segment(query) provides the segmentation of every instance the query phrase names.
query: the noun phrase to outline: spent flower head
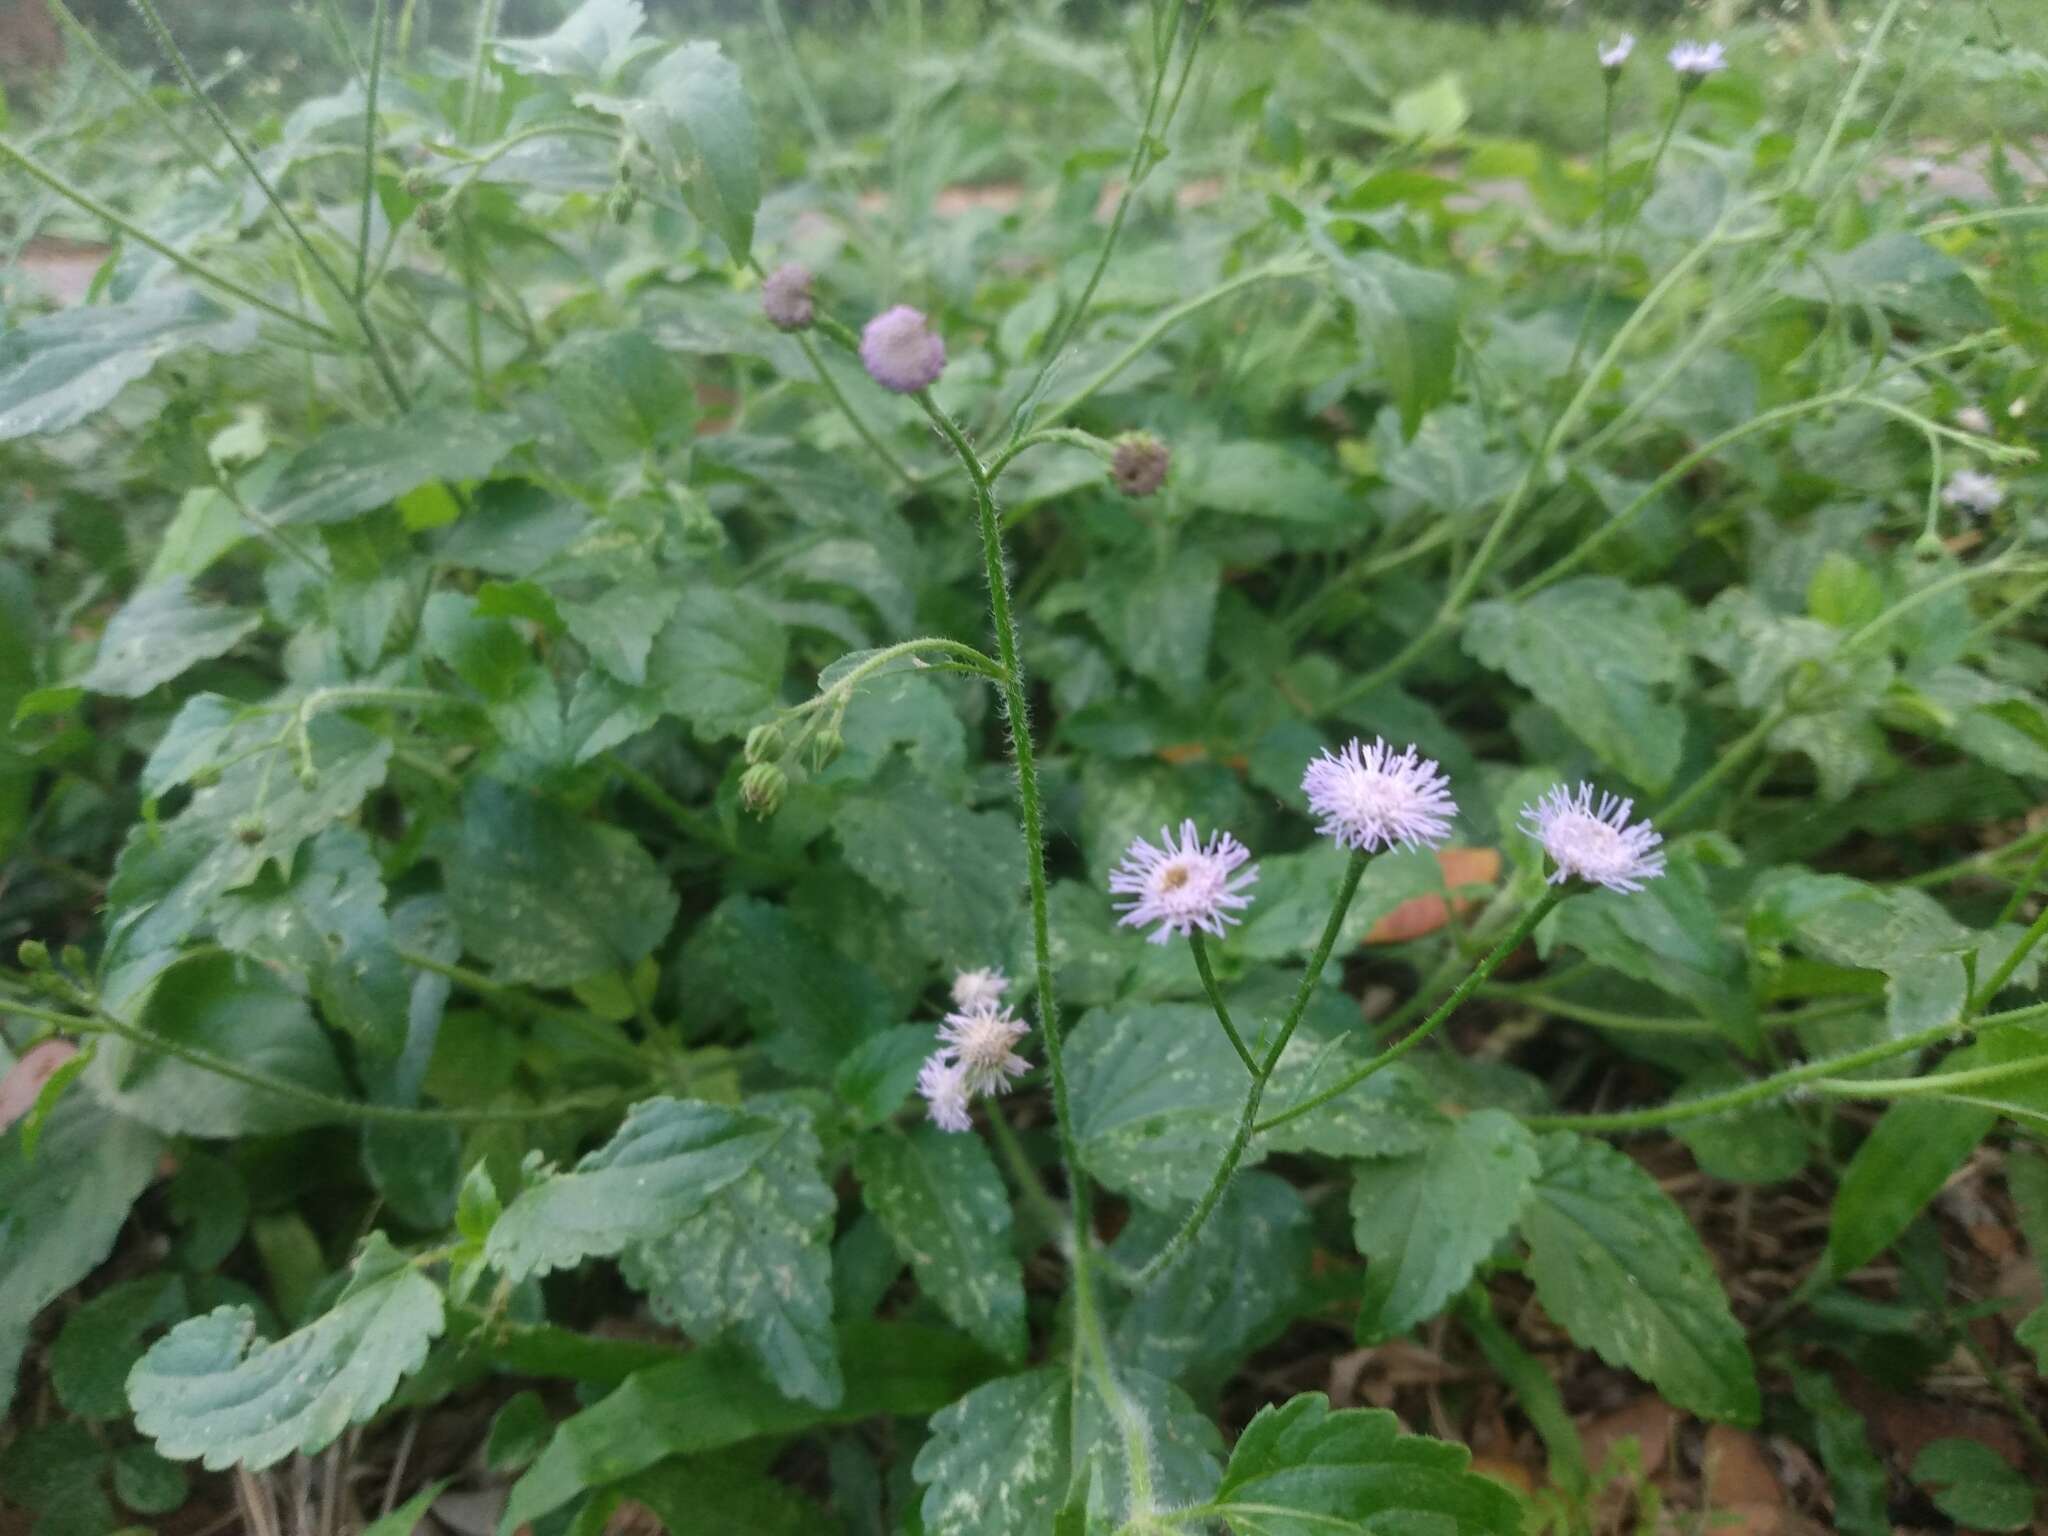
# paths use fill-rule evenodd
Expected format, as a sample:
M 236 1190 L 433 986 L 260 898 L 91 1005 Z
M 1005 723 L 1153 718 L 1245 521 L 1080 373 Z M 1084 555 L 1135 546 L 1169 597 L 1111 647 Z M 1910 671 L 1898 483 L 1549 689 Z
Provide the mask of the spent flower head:
M 963 1132 L 972 1128 L 969 1110 L 971 1092 L 963 1066 L 942 1051 L 927 1058 L 921 1067 L 916 1090 L 925 1101 L 930 1119 L 941 1129 L 950 1132 Z
M 1611 77 L 1616 76 L 1632 54 L 1636 41 L 1632 33 L 1624 32 L 1612 43 L 1600 43 L 1597 48 L 1597 55 L 1600 66 Z
M 812 273 L 800 263 L 790 262 L 777 267 L 763 282 L 761 292 L 762 310 L 772 326 L 784 332 L 796 332 L 809 329 L 813 323 L 815 311 L 812 289 Z
M 1942 492 L 1943 504 L 1962 511 L 1983 515 L 1993 512 L 2002 504 L 2005 494 L 2002 485 L 1994 476 L 1977 470 L 1964 469 L 1956 471 L 1949 479 Z
M 1334 839 L 1340 847 L 1367 853 L 1399 845 L 1410 848 L 1441 845 L 1450 835 L 1457 807 L 1436 761 L 1422 758 L 1413 744 L 1398 753 L 1381 738 L 1368 745 L 1356 737 L 1334 753 L 1326 751 L 1309 763 L 1301 783 L 1312 813 L 1321 818 L 1317 831 Z
M 1013 1079 L 1029 1071 L 1029 1063 L 1014 1051 L 1016 1046 L 1029 1032 L 1028 1026 L 1008 1009 L 997 1004 L 969 1008 L 946 1015 L 937 1032 L 943 1048 L 939 1054 L 949 1056 L 961 1069 L 970 1094 L 998 1094 L 1007 1092 Z
M 1618 892 L 1640 892 L 1645 881 L 1662 876 L 1666 859 L 1658 849 L 1662 839 L 1647 820 L 1630 824 L 1633 801 L 1602 792 L 1596 806 L 1594 785 L 1582 782 L 1575 792 L 1560 783 L 1534 804 L 1521 809 L 1523 830 L 1536 839 L 1557 867 L 1549 883 L 1560 883 L 1573 876 Z
M 951 996 L 958 1009 L 969 1011 L 979 1008 L 1000 1006 L 1003 995 L 1011 985 L 1003 971 L 997 968 L 978 968 L 957 972 L 951 986 Z
M 1109 879 L 1110 893 L 1128 898 L 1118 904 L 1119 924 L 1143 927 L 1157 922 L 1158 928 L 1148 936 L 1150 942 L 1164 944 L 1174 935 L 1191 936 L 1197 929 L 1220 938 L 1253 898 L 1243 893 L 1257 878 L 1257 865 L 1245 867 L 1250 852 L 1227 832 L 1217 831 L 1204 844 L 1193 819 L 1183 821 L 1178 838 L 1162 827 L 1159 846 L 1137 837 Z
M 862 332 L 860 347 L 861 363 L 876 383 L 898 393 L 918 393 L 937 381 L 946 364 L 944 341 L 930 328 L 925 314 L 914 308 L 900 304 L 871 319 Z
M 1679 75 L 1682 89 L 1694 87 L 1708 77 L 1724 70 L 1728 67 L 1723 44 L 1718 41 L 1703 42 L 1681 41 L 1672 47 L 1667 56 L 1671 68 Z
M 1134 498 L 1146 498 L 1157 492 L 1164 483 L 1170 464 L 1170 451 L 1167 445 L 1149 433 L 1131 432 L 1116 438 L 1110 473 L 1113 482 L 1124 495 Z

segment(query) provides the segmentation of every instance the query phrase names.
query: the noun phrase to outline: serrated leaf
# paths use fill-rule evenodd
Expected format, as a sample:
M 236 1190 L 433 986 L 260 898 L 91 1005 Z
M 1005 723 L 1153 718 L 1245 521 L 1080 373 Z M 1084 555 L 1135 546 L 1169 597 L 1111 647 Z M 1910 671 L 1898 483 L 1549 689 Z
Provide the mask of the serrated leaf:
M 1180 488 L 1196 505 L 1213 510 L 1292 523 L 1329 524 L 1344 520 L 1352 506 L 1337 478 L 1316 457 L 1278 442 L 1241 441 L 1222 444 L 1200 457 L 1191 472 L 1184 474 Z
M 731 1334 L 743 1342 L 785 1394 L 829 1408 L 845 1392 L 831 1324 L 830 1238 L 836 1200 L 820 1175 L 820 1149 L 806 1112 L 781 1106 L 755 1117 L 778 1127 L 774 1139 L 733 1179 L 722 1184 L 668 1232 L 642 1237 L 625 1249 L 623 1268 L 629 1282 L 647 1294 L 656 1314 L 706 1342 Z
M 0 1136 L 0 1415 L 13 1399 L 16 1373 L 35 1316 L 107 1257 L 132 1205 L 152 1179 L 165 1142 L 154 1130 L 112 1112 L 87 1094 L 71 1093 L 58 1103 L 46 1122 L 34 1158 L 26 1156 L 19 1128 Z
M 924 1061 L 929 1057 L 934 1045 L 934 1030 L 923 1024 L 908 1024 L 886 1030 L 854 1046 L 833 1072 L 833 1086 L 863 1128 L 875 1126 L 894 1115 L 912 1092 Z
M 550 801 L 479 777 L 466 792 L 460 830 L 444 862 L 447 901 L 468 950 L 489 963 L 500 981 L 558 986 L 634 967 L 668 933 L 679 904 L 674 889 L 639 843 L 625 831 L 577 818 Z
M 127 384 L 147 374 L 161 359 L 189 346 L 224 352 L 240 351 L 257 337 L 254 315 L 234 313 L 192 289 L 165 287 L 129 303 L 76 306 L 13 321 L 0 336 L 0 440 L 69 429 L 110 403 Z
M 173 679 L 197 663 L 223 655 L 259 625 L 261 618 L 254 612 L 201 602 L 183 577 L 176 577 L 136 591 L 108 623 L 92 666 L 79 683 L 91 692 L 134 699 Z
M 1423 1153 L 1356 1166 L 1350 1206 L 1358 1250 L 1369 1259 L 1359 1326 L 1360 1340 L 1368 1342 L 1405 1332 L 1429 1318 L 1469 1282 L 1476 1267 L 1513 1228 L 1541 1164 L 1534 1139 L 1516 1118 L 1500 1110 L 1484 1109 L 1451 1123 Z
M 926 1124 L 904 1134 L 885 1133 L 867 1136 L 856 1147 L 853 1164 L 869 1210 L 879 1219 L 915 1275 L 921 1290 L 950 1318 L 1000 1356 L 1013 1360 L 1022 1356 L 1026 1340 L 1022 1271 L 1013 1249 L 1009 1194 L 984 1144 L 973 1134 L 950 1134 Z
M 1256 1171 L 1235 1177 L 1184 1256 L 1124 1309 L 1111 1334 L 1119 1357 L 1139 1369 L 1181 1383 L 1198 1396 L 1205 1396 L 1293 1317 L 1307 1289 L 1312 1243 L 1308 1210 L 1292 1186 L 1268 1173 Z M 1127 1270 L 1136 1271 L 1165 1246 L 1184 1219 L 1138 1207 L 1110 1251 Z
M 551 1174 L 520 1193 L 491 1225 L 485 1251 L 489 1264 L 514 1281 L 620 1251 L 636 1242 L 658 1240 L 700 1212 L 707 1200 L 747 1172 L 784 1136 L 786 1128 L 775 1120 L 714 1105 L 663 1097 L 642 1101 L 631 1108 L 617 1133 L 605 1146 L 583 1157 L 572 1171 Z
M 1132 671 L 1184 699 L 1198 693 L 1207 672 L 1211 636 L 1222 570 L 1214 556 L 1194 548 L 1180 548 L 1164 560 L 1123 566 L 1090 588 L 1089 610 L 1098 628 Z
M 681 186 L 693 210 L 718 233 L 734 263 L 744 264 L 750 254 L 755 214 L 760 198 L 759 146 L 753 112 L 739 69 L 712 41 L 682 43 L 655 63 L 639 81 L 636 99 L 579 98 L 587 105 L 626 119 Z
M 1074 1109 L 1074 1132 L 1084 1162 L 1092 1176 L 1148 1205 L 1167 1211 L 1202 1197 L 1227 1146 L 1245 1095 L 1245 1070 L 1206 1005 L 1159 1005 L 1091 1011 L 1073 1026 L 1065 1051 Z
M 388 423 L 344 425 L 326 430 L 289 460 L 264 499 L 263 513 L 276 524 L 325 524 L 352 518 L 385 505 L 432 480 L 461 481 L 486 477 L 525 435 L 511 420 L 458 410 L 422 410 Z
M 377 1233 L 372 1233 L 331 1311 L 275 1343 L 258 1339 L 249 1307 L 225 1307 L 182 1323 L 149 1350 L 128 1378 L 138 1431 L 154 1440 L 160 1454 L 179 1460 L 199 1459 L 211 1471 L 238 1464 L 257 1471 L 295 1453 L 319 1453 L 351 1425 L 365 1422 L 388 1400 L 404 1377 L 419 1368 L 444 1322 L 440 1290 Z
M 1337 288 L 1353 306 L 1361 336 L 1367 341 L 1387 392 L 1398 407 L 1403 439 L 1412 439 L 1426 413 L 1450 397 L 1458 349 L 1457 287 L 1449 276 L 1410 264 L 1383 251 L 1371 250 L 1356 254 L 1341 253 L 1334 266 Z M 1447 76 L 1442 82 L 1456 96 L 1456 81 Z
M 1460 1446 L 1402 1432 L 1393 1412 L 1361 1409 L 1331 1411 L 1326 1396 L 1312 1392 L 1260 1410 L 1237 1441 L 1216 1496 L 1204 1511 L 1225 1519 L 1238 1536 L 1326 1536 L 1347 1531 L 1364 1536 L 1428 1531 L 1450 1536 L 1517 1536 L 1522 1528 L 1521 1505 L 1505 1486 L 1469 1471 L 1469 1453 Z
M 1837 1278 L 1856 1270 L 1886 1249 L 1910 1224 L 1991 1129 L 1997 1118 L 1993 1110 L 1967 1105 L 1908 1099 L 1891 1104 L 1859 1147 L 1842 1177 L 1831 1212 L 1827 1254 L 1829 1273 Z
M 593 659 L 621 681 L 637 687 L 646 683 L 648 658 L 655 638 L 680 603 L 682 592 L 672 583 L 651 577 L 645 580 L 620 582 L 588 600 L 558 599 L 558 609 L 571 634 L 589 650 Z
M 68 1316 L 51 1352 L 50 1378 L 59 1400 L 70 1413 L 89 1419 L 114 1419 L 129 1412 L 125 1384 L 130 1370 L 144 1352 L 143 1335 L 152 1328 L 167 1326 L 184 1316 L 185 1302 L 183 1280 L 175 1273 L 156 1273 L 110 1286 Z
M 2021 1531 L 2030 1528 L 2037 1503 L 2035 1488 L 1996 1451 L 1980 1440 L 1947 1437 L 1927 1444 L 1912 1461 L 1911 1478 L 1930 1493 L 1937 1507 L 1959 1525 L 1978 1531 Z
M 1673 1405 L 1715 1420 L 1756 1423 L 1761 1403 L 1749 1350 L 1706 1252 L 1684 1216 L 1641 1167 L 1613 1147 L 1568 1133 L 1552 1133 L 1540 1142 L 1542 1167 L 1521 1221 L 1530 1249 L 1528 1271 L 1545 1309 L 1581 1344 L 1649 1381 Z
M 1072 1448 L 1087 1448 L 1089 1465 L 1077 1474 L 1088 1480 L 1087 1531 L 1115 1531 L 1134 1512 L 1124 1433 L 1134 1430 L 1144 1446 L 1154 1508 L 1180 1508 L 1198 1501 L 1214 1486 L 1219 1439 L 1213 1425 L 1175 1388 L 1145 1373 L 1126 1369 L 1116 1373 L 1121 1400 L 1116 1410 L 1104 1403 L 1091 1375 L 1079 1390 L 1066 1369 L 1045 1368 L 989 1382 L 931 1418 L 931 1437 L 917 1455 L 913 1474 L 926 1487 L 920 1511 L 928 1536 L 1040 1536 L 1051 1529 L 1073 1478 Z
M 1024 882 L 1024 856 L 1014 817 L 1007 812 L 974 812 L 907 776 L 894 776 L 884 785 L 845 801 L 832 824 L 849 866 L 880 891 L 905 903 L 906 919 L 922 950 L 941 963 L 998 952 L 1020 900 Z
M 742 734 L 773 708 L 779 698 L 787 654 L 787 635 L 774 614 L 758 601 L 742 593 L 697 584 L 686 590 L 675 612 L 656 637 L 647 660 L 647 683 L 667 710 L 683 718 L 708 739 Z
M 524 73 L 600 82 L 617 74 L 642 49 L 653 43 L 638 36 L 645 20 L 641 0 L 585 0 L 553 32 L 531 39 L 496 39 L 495 48 L 499 59 Z
M 1654 792 L 1668 788 L 1677 770 L 1685 717 L 1663 695 L 1683 678 L 1684 652 L 1651 598 L 1609 577 L 1587 577 L 1561 582 L 1519 602 L 1490 601 L 1474 607 L 1464 629 L 1464 647 L 1475 660 L 1505 674 L 1551 709 L 1594 753 L 1636 785 Z

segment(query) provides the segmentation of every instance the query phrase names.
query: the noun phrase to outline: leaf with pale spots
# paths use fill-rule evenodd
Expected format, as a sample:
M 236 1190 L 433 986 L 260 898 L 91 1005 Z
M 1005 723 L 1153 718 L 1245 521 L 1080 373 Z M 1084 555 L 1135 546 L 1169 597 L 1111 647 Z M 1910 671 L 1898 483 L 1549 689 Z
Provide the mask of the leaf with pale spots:
M 139 1431 L 153 1439 L 160 1454 L 173 1459 L 199 1459 L 212 1471 L 238 1464 L 257 1471 L 296 1453 L 315 1454 L 383 1407 L 404 1377 L 419 1368 L 444 1322 L 442 1293 L 379 1234 L 372 1234 L 334 1308 L 315 1321 L 275 1342 L 260 1340 L 250 1308 L 230 1305 L 180 1324 L 148 1351 L 129 1374 L 128 1391 Z
M 859 1142 L 853 1164 L 869 1208 L 886 1229 L 923 1290 L 947 1316 L 994 1351 L 1013 1362 L 1022 1356 L 1026 1339 L 1021 1267 L 1013 1250 L 1009 1196 L 991 1157 L 978 1137 L 921 1125 L 907 1135 L 876 1133 Z
M 911 930 L 934 959 L 994 952 L 1008 929 L 1024 888 L 1024 860 L 1013 817 L 1008 812 L 975 812 L 935 793 L 927 783 L 902 774 L 846 802 L 833 821 L 848 864 L 880 891 L 904 902 Z

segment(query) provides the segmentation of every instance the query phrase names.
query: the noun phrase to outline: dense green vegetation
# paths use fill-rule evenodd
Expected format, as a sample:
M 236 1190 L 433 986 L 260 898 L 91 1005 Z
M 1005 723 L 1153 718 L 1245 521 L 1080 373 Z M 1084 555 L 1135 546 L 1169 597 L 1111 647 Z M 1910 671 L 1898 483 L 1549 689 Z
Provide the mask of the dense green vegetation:
M 1606 71 L 1589 30 L 1302 7 L 728 16 L 689 38 L 618 0 L 544 20 L 340 13 L 329 89 L 215 93 L 153 0 L 138 5 L 164 62 L 150 88 L 87 49 L 0 141 L 8 241 L 109 240 L 85 304 L 59 309 L 10 276 L 0 337 L 0 933 L 17 959 L 0 973 L 0 1494 L 51 1536 L 129 1526 L 410 1530 L 443 1491 L 502 1493 L 504 1530 L 597 1532 L 630 1499 L 678 1530 L 1015 1533 L 1569 1532 L 1655 1518 L 1656 1490 L 1578 1427 L 1624 1381 L 1694 1420 L 1770 1432 L 1815 1458 L 1809 1513 L 1854 1536 L 1906 1520 L 2015 1531 L 2039 1514 L 2048 1306 L 1974 1271 L 1936 1197 L 1966 1175 L 2020 1270 L 2047 1257 L 2048 670 L 2040 42 L 2000 7 L 1891 4 L 1743 25 L 1690 75 L 1664 56 L 1699 27 L 1658 23 Z M 1938 1396 L 1955 1358 L 2013 1439 L 1949 1433 L 1886 1461 L 1842 1381 Z M 1338 1358 L 1413 1337 L 1458 1366 L 1394 1413 L 1344 1397 Z M 1457 1442 L 1482 1408 L 1538 1460 L 1519 1482 Z M 1812 1214 L 1759 1260 L 1752 1203 L 1784 1199 Z

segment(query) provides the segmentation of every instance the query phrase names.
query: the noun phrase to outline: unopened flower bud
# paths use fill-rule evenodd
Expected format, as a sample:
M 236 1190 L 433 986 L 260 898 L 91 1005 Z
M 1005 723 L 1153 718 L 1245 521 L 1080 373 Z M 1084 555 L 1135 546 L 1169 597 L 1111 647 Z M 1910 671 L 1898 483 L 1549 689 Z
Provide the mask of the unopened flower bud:
M 59 953 L 59 963 L 65 970 L 78 975 L 86 975 L 90 970 L 88 958 L 82 947 L 76 944 L 68 944 Z
M 743 773 L 740 783 L 740 800 L 747 809 L 764 818 L 775 813 L 782 803 L 787 787 L 787 778 L 780 767 L 773 763 L 763 762 L 752 765 Z
M 844 746 L 844 739 L 836 720 L 815 732 L 811 742 L 811 754 L 814 767 L 819 770 L 826 768 L 838 757 Z
M 30 939 L 21 942 L 18 951 L 19 962 L 23 969 L 30 971 L 47 971 L 50 967 L 51 961 L 47 945 L 38 940 Z
M 751 765 L 781 757 L 783 743 L 779 725 L 773 721 L 752 727 L 745 741 L 744 753 L 746 761 Z
M 859 351 L 864 368 L 875 382 L 897 393 L 918 393 L 937 381 L 947 360 L 943 340 L 931 329 L 924 313 L 900 304 L 871 319 L 862 332 Z
M 762 310 L 770 324 L 780 331 L 797 332 L 808 330 L 813 324 L 815 309 L 812 291 L 812 273 L 800 263 L 790 262 L 779 266 L 764 280 L 761 291 Z
M 439 233 L 446 225 L 447 209 L 443 202 L 436 200 L 421 201 L 414 211 L 414 219 L 419 228 L 431 237 Z
M 639 196 L 637 189 L 624 183 L 613 188 L 607 199 L 607 211 L 614 222 L 620 224 L 628 222 L 636 208 Z
M 1122 493 L 1133 498 L 1149 497 L 1160 489 L 1166 477 L 1170 462 L 1170 452 L 1166 444 L 1148 433 L 1133 432 L 1117 438 L 1110 471 L 1112 480 Z
M 245 845 L 253 845 L 261 842 L 264 836 L 264 826 L 260 817 L 246 814 L 233 818 L 230 831 L 237 841 Z
M 434 197 L 436 190 L 436 182 L 425 170 L 414 170 L 406 175 L 403 182 L 403 189 L 407 197 L 417 203 L 428 201 Z

